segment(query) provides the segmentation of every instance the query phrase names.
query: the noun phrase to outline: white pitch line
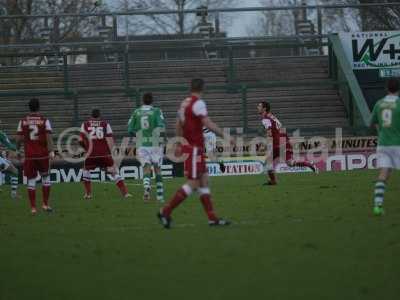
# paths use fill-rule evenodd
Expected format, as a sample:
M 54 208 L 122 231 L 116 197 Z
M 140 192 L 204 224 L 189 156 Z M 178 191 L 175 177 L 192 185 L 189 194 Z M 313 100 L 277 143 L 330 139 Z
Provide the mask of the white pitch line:
M 126 183 L 125 181 L 125 185 L 132 186 L 143 186 L 143 184 L 141 183 Z M 114 186 L 115 182 L 105 182 L 95 181 L 91 181 L 94 183 L 109 184 L 113 184 Z

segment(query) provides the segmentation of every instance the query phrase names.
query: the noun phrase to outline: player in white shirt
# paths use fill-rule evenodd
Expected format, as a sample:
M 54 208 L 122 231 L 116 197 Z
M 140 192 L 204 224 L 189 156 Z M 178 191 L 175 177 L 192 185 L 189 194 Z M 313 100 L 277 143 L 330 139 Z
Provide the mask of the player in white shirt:
M 217 155 L 216 157 L 217 145 L 217 138 L 216 134 L 207 128 L 203 126 L 203 133 L 207 157 L 211 160 L 218 160 Z M 220 160 L 219 165 L 221 173 L 225 173 L 225 167 L 224 163 Z

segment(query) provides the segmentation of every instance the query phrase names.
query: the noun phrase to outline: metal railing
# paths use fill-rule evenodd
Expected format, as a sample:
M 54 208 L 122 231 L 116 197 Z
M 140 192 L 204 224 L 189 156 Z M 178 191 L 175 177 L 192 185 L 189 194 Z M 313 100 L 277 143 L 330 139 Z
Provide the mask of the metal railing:
M 371 117 L 372 116 L 361 88 L 350 64 L 346 56 L 342 44 L 338 35 L 331 35 L 329 38 L 329 56 L 330 76 L 337 81 L 339 90 L 344 103 L 350 124 L 356 131 L 363 132 L 368 129 Z
M 167 10 L 152 10 L 134 9 L 136 10 L 107 12 L 96 12 L 76 14 L 76 13 L 55 14 L 19 15 L 0 15 L 0 21 L 15 20 L 41 20 L 44 27 L 49 28 L 55 33 L 60 33 L 60 20 L 73 18 L 77 19 L 92 18 L 99 18 L 99 25 L 106 25 L 108 19 L 112 19 L 112 35 L 115 40 L 118 35 L 118 30 L 119 18 L 142 16 L 179 15 L 190 15 L 202 13 L 204 9 Z M 323 19 L 325 11 L 341 9 L 352 9 L 357 10 L 379 8 L 385 7 L 386 8 L 400 7 L 400 3 L 396 2 L 388 3 L 345 4 L 323 5 L 308 5 L 286 6 L 262 7 L 221 8 L 211 9 L 205 11 L 210 15 L 214 15 L 215 21 L 216 33 L 220 32 L 219 27 L 220 22 L 219 19 L 221 14 L 229 14 L 255 12 L 287 11 L 295 13 L 301 12 L 306 15 L 308 11 L 312 11 L 316 16 L 316 33 L 321 36 L 324 32 L 324 26 Z M 55 39 L 50 42 L 55 43 L 59 42 L 59 34 L 54 34 Z
M 168 93 L 175 92 L 184 93 L 188 92 L 188 85 L 173 85 L 157 86 L 153 85 L 143 86 L 133 86 L 130 81 L 124 78 L 125 82 L 119 86 L 105 88 L 92 86 L 92 87 L 79 88 L 73 87 L 69 84 L 70 80 L 69 66 L 66 64 L 58 71 L 63 74 L 63 83 L 61 87 L 57 89 L 47 90 L 32 89 L 28 90 L 10 91 L 0 91 L 0 99 L 8 99 L 12 97 L 25 96 L 29 97 L 38 96 L 64 96 L 65 100 L 73 104 L 73 122 L 70 126 L 75 126 L 79 125 L 79 117 L 80 113 L 79 106 L 81 102 L 80 98 L 90 95 L 113 94 L 122 93 L 133 102 L 135 107 L 140 106 L 142 93 L 146 91 L 151 91 L 155 93 Z M 265 81 L 254 82 L 250 84 L 245 84 L 239 81 L 235 81 L 230 83 L 212 84 L 207 85 L 207 90 L 211 92 L 223 92 L 238 95 L 241 102 L 242 115 L 240 126 L 244 129 L 244 133 L 250 133 L 254 132 L 249 128 L 248 117 L 248 101 L 249 93 L 256 89 L 269 88 L 292 88 L 307 85 L 307 82 L 303 82 L 283 80 L 267 82 Z M 329 79 L 325 80 L 314 80 L 309 82 L 316 86 L 324 87 L 322 86 L 332 87 L 336 82 Z M 125 73 L 129 75 L 129 64 L 124 63 Z
M 328 46 L 327 36 L 310 36 L 308 42 L 294 37 L 286 38 L 228 39 L 212 39 L 205 45 L 202 44 L 203 40 L 194 39 L 185 42 L 194 42 L 193 44 L 181 45 L 179 41 L 166 40 L 155 49 L 153 44 L 145 41 L 137 43 L 124 41 L 107 43 L 97 42 L 85 43 L 85 45 L 96 46 L 101 46 L 94 50 L 69 50 L 83 43 L 65 43 L 55 44 L 51 47 L 47 46 L 47 48 L 42 51 L 34 45 L 23 45 L 22 48 L 30 49 L 30 51 L 22 53 L 15 51 L 12 45 L 6 45 L 2 47 L 5 49 L 11 49 L 7 52 L 0 53 L 0 58 L 7 58 L 26 59 L 33 58 L 54 57 L 58 58 L 55 65 L 36 66 L 32 65 L 22 66 L 17 63 L 14 65 L 1 67 L 0 69 L 19 69 L 21 70 L 47 67 L 63 71 L 63 84 L 65 92 L 68 93 L 70 88 L 70 79 L 68 58 L 71 56 L 86 55 L 111 55 L 114 59 L 110 63 L 120 63 L 122 70 L 124 82 L 124 86 L 127 91 L 132 88 L 130 80 L 130 64 L 138 60 L 135 55 L 145 53 L 157 53 L 161 57 L 165 55 L 161 53 L 194 53 L 192 59 L 207 59 L 207 53 L 214 52 L 219 53 L 213 61 L 225 61 L 228 85 L 234 89 L 241 85 L 237 82 L 236 59 L 241 58 L 251 58 L 250 52 L 256 57 L 265 57 L 278 55 L 285 56 L 285 48 L 288 56 L 297 55 L 301 56 L 305 49 L 317 49 Z M 271 51 L 278 53 L 270 56 Z M 113 44 L 116 47 L 106 47 Z M 99 61 L 99 63 L 105 63 L 106 61 Z M 145 62 L 146 58 L 140 60 Z
M 79 106 L 81 102 L 80 98 L 90 95 L 91 96 L 118 93 L 123 92 L 125 96 L 135 103 L 134 108 L 139 107 L 141 102 L 141 98 L 144 92 L 150 91 L 154 93 L 167 93 L 178 92 L 183 94 L 189 92 L 187 85 L 180 85 L 160 86 L 150 85 L 124 90 L 117 88 L 101 88 L 71 89 L 67 92 L 62 90 L 56 91 L 34 90 L 30 90 L 14 92 L 8 92 L 0 91 L 0 104 L 2 99 L 9 99 L 13 97 L 19 97 L 23 96 L 30 97 L 53 96 L 64 96 L 65 100 L 72 104 L 73 109 L 73 113 L 71 126 L 76 127 L 80 125 L 80 121 L 79 117 L 81 113 Z M 239 96 L 241 108 L 241 119 L 236 126 L 243 128 L 243 133 L 248 134 L 259 132 L 254 128 L 250 128 L 248 120 L 249 102 L 248 104 L 249 93 L 256 89 L 279 88 L 295 88 L 308 84 L 304 82 L 288 81 L 278 81 L 276 82 L 260 82 L 256 84 L 241 84 L 236 86 L 234 91 L 231 90 L 231 86 L 223 84 L 219 85 L 207 85 L 207 92 L 228 92 Z M 331 80 L 321 81 L 312 82 L 313 86 L 318 87 L 331 87 L 337 83 Z M 313 130 L 316 128 L 308 128 L 308 130 Z
M 122 60 L 117 63 L 122 73 L 121 79 L 123 82 L 117 86 L 108 88 L 90 87 L 92 88 L 78 88 L 71 85 L 71 80 L 70 67 L 68 64 L 67 56 L 80 52 L 68 51 L 61 53 L 63 64 L 59 66 L 53 66 L 52 69 L 58 72 L 62 77 L 62 83 L 58 89 L 46 89 L 42 90 L 34 89 L 15 91 L 0 91 L 0 100 L 5 97 L 20 96 L 63 95 L 67 101 L 72 101 L 74 109 L 73 125 L 77 125 L 79 118 L 79 98 L 84 95 L 92 94 L 94 95 L 104 93 L 123 93 L 138 105 L 139 105 L 142 92 L 150 90 L 157 92 L 183 92 L 187 91 L 187 85 L 149 86 L 133 86 L 130 76 L 132 69 L 129 53 L 135 49 L 129 49 L 129 51 L 120 51 Z M 351 126 L 357 129 L 365 129 L 368 125 L 370 116 L 370 112 L 367 105 L 360 87 L 350 65 L 346 59 L 342 45 L 337 35 L 333 35 L 329 37 L 329 57 L 330 79 L 324 80 L 314 80 L 311 84 L 322 86 L 331 86 L 337 84 L 338 88 L 343 99 Z M 228 46 L 224 45 L 219 48 L 228 53 L 222 60 L 226 62 L 225 67 L 225 72 L 227 75 L 227 84 L 208 85 L 209 91 L 223 91 L 240 95 L 243 114 L 242 123 L 245 132 L 249 131 L 247 116 L 248 106 L 248 93 L 254 89 L 278 87 L 284 88 L 300 86 L 305 84 L 305 82 L 300 82 L 283 80 L 268 82 L 264 81 L 254 82 L 251 84 L 245 84 L 238 79 L 236 67 L 236 58 L 233 54 L 235 46 Z M 13 67 L 9 69 L 24 70 L 24 68 L 17 67 Z M 304 47 L 304 44 L 298 42 L 297 47 Z M 39 53 L 31 53 L 32 57 Z M 200 46 L 194 49 L 202 49 Z

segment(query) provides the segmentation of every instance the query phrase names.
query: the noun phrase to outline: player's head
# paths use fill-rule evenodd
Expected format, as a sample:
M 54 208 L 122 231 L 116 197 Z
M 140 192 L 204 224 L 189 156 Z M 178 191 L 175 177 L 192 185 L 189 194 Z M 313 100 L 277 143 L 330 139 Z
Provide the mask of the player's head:
M 399 93 L 400 88 L 400 84 L 398 79 L 392 78 L 387 81 L 387 91 L 392 94 L 395 94 Z
M 38 112 L 40 109 L 40 103 L 38 98 L 32 98 L 31 100 L 30 98 L 29 104 L 29 108 L 31 112 Z
M 261 113 L 268 112 L 266 113 L 270 112 L 271 108 L 271 107 L 269 103 L 265 101 L 261 101 L 257 106 L 258 112 Z
M 93 109 L 91 113 L 91 115 L 92 117 L 97 119 L 98 118 L 101 116 L 100 110 L 98 109 Z
M 147 105 L 151 105 L 153 102 L 153 96 L 151 92 L 146 92 L 148 93 L 144 93 L 142 98 L 143 104 Z
M 203 79 L 197 78 L 193 79 L 192 78 L 191 85 L 191 92 L 196 93 L 201 93 L 203 91 L 205 83 Z

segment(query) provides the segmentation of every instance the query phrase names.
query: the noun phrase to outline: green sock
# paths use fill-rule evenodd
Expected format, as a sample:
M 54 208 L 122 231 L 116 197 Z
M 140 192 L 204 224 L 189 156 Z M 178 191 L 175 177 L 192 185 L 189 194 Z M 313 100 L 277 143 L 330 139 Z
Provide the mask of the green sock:
M 12 193 L 16 193 L 18 185 L 18 177 L 14 176 L 11 176 L 10 179 Z
M 163 179 L 161 174 L 157 174 L 156 176 L 157 194 L 157 200 L 160 201 L 164 201 L 164 194 L 163 183 Z
M 143 180 L 143 186 L 145 191 L 150 191 L 151 187 L 151 175 L 149 174 L 145 174 Z
M 377 181 L 375 185 L 374 196 L 374 202 L 375 206 L 383 206 L 384 197 L 385 189 L 386 185 L 384 181 Z

